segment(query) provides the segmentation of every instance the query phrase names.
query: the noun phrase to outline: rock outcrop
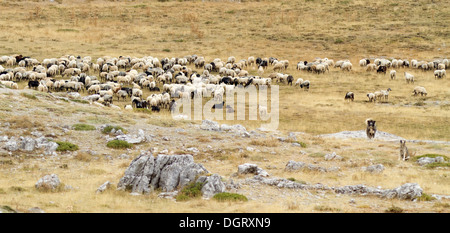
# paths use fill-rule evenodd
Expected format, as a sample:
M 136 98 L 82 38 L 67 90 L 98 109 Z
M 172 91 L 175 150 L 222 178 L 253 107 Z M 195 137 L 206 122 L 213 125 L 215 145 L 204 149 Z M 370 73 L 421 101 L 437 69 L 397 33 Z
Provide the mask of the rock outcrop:
M 204 176 L 210 172 L 202 165 L 194 162 L 192 155 L 168 155 L 160 154 L 155 158 L 150 151 L 145 151 L 132 161 L 130 165 L 125 172 L 125 174 L 120 180 L 117 186 L 118 190 L 128 190 L 134 193 L 142 193 L 146 194 L 151 192 L 156 189 L 161 189 L 162 192 L 172 192 L 193 182 L 201 182 L 205 184 L 202 190 L 204 197 L 210 197 L 218 192 L 224 192 L 225 186 L 221 180 L 220 176 L 216 175 Z

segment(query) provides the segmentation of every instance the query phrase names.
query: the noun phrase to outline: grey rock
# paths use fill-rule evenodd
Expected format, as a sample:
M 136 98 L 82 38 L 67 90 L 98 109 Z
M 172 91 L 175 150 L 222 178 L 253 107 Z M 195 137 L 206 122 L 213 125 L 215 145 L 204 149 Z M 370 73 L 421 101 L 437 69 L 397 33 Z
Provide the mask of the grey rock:
M 15 139 L 13 138 L 12 138 L 5 144 L 4 149 L 5 149 L 9 151 L 15 151 L 19 150 L 19 145 Z
M 417 163 L 422 166 L 424 166 L 431 163 L 437 163 L 435 162 L 442 163 L 445 161 L 443 157 L 440 156 L 435 158 L 427 157 L 421 157 L 421 158 L 417 160 Z
M 47 175 L 39 179 L 37 183 L 35 184 L 35 188 L 39 189 L 52 190 L 56 189 L 60 185 L 60 181 L 58 176 L 55 174 L 49 174 L 51 175 Z
M 266 171 L 259 167 L 255 164 L 245 163 L 246 164 L 239 165 L 238 168 L 238 174 L 252 174 L 259 175 L 265 177 L 269 176 L 269 175 Z
M 200 124 L 200 129 L 211 131 L 219 131 L 220 129 L 220 127 L 218 123 L 214 121 L 208 120 L 203 120 L 201 126 Z
M 399 187 L 394 189 L 388 190 L 383 194 L 383 197 L 390 198 L 388 199 L 396 198 L 408 200 L 414 200 L 419 197 L 422 196 L 423 190 L 418 184 L 414 183 L 406 183 Z
M 28 208 L 28 213 L 45 213 L 45 211 L 44 211 L 38 207 L 33 207 L 29 209 Z
M 325 168 L 323 167 L 311 164 L 305 164 L 307 163 L 293 161 L 291 160 L 286 164 L 285 169 L 287 171 L 294 171 L 304 169 L 308 169 L 313 171 L 326 172 L 333 172 L 338 171 L 341 169 L 338 167 Z
M 122 154 L 117 157 L 120 159 L 129 159 L 130 157 L 130 156 L 126 154 Z
M 118 190 L 131 190 L 131 192 L 140 193 L 149 193 L 153 190 L 159 188 L 164 192 L 170 192 L 191 182 L 201 174 L 209 172 L 202 166 L 204 165 L 194 163 L 192 155 L 166 155 L 160 154 L 155 158 L 150 152 L 145 151 L 132 161 L 130 165 L 125 172 L 125 175 L 120 180 L 117 186 Z
M 335 153 L 335 152 L 330 153 L 332 154 L 327 154 L 324 156 L 325 160 L 343 160 L 343 158 Z
M 4 136 L 0 137 L 0 142 L 4 142 L 8 141 L 8 136 Z
M 189 147 L 191 148 L 187 148 L 186 151 L 194 153 L 199 153 L 200 152 L 197 148 L 193 147 Z
M 306 165 L 306 163 L 293 161 L 291 160 L 290 162 L 289 160 L 285 167 L 285 170 L 290 171 L 300 170 L 301 169 L 305 167 Z
M 68 98 L 73 99 L 77 99 L 81 97 L 81 95 L 77 92 L 71 92 L 67 94 Z
M 224 182 L 222 182 L 222 180 L 221 176 L 217 174 L 214 174 L 210 176 L 200 176 L 197 180 L 196 182 L 200 182 L 204 183 L 204 184 L 201 190 L 204 198 L 210 198 L 214 196 L 215 194 L 225 192 L 226 187 Z
M 158 197 L 161 198 L 170 199 L 174 200 L 178 194 L 178 191 L 174 191 L 172 192 L 162 192 L 158 194 Z
M 365 170 L 366 172 L 375 173 L 380 173 L 384 171 L 385 167 L 381 164 L 377 164 L 377 165 L 368 166 Z
M 111 182 L 109 181 L 107 181 L 104 183 L 97 189 L 96 193 L 101 193 L 105 191 L 111 187 Z

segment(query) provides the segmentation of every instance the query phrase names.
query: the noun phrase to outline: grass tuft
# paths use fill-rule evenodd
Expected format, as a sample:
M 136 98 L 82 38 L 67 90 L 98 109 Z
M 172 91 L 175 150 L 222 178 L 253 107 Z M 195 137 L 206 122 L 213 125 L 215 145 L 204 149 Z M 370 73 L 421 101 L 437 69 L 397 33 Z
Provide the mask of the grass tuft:
M 74 124 L 73 127 L 74 130 L 81 131 L 88 131 L 95 130 L 96 128 L 95 126 L 86 124 Z

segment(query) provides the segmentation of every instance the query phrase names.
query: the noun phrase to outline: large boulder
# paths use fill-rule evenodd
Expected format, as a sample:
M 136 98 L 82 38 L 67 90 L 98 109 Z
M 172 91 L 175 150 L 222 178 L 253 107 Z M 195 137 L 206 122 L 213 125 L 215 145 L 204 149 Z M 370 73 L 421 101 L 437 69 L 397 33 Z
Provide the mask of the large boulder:
M 47 191 L 56 190 L 60 185 L 61 184 L 59 178 L 56 174 L 49 174 L 51 175 L 46 175 L 38 180 L 39 181 L 35 184 L 35 188 L 38 189 Z
M 197 177 L 203 174 L 210 173 L 200 164 L 194 163 L 192 155 L 166 155 L 160 154 L 155 158 L 150 151 L 145 151 L 132 161 L 130 165 L 125 172 L 125 175 L 120 180 L 117 186 L 118 190 L 129 190 L 134 193 L 150 193 L 152 190 L 160 188 L 164 192 L 171 192 L 179 187 L 181 188 L 189 183 L 194 182 Z

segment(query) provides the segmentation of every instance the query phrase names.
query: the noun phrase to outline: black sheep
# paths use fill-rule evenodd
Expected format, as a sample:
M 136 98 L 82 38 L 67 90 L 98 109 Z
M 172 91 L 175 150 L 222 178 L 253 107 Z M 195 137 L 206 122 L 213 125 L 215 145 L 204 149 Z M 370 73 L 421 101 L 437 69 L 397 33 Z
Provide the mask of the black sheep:
M 382 73 L 386 74 L 387 68 L 386 66 L 379 66 L 377 70 L 377 73 Z
M 287 80 L 288 86 L 290 84 L 292 87 L 293 80 L 293 76 L 292 75 L 288 75 Z
M 35 81 L 31 80 L 28 82 L 28 87 L 30 88 L 37 89 L 37 88 L 39 85 L 39 81 Z

